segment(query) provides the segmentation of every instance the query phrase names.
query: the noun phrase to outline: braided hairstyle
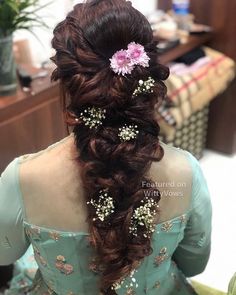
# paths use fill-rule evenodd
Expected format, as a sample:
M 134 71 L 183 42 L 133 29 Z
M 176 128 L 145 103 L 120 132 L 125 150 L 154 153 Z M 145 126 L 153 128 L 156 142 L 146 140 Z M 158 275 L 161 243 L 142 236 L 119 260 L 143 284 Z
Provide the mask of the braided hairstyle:
M 56 52 L 55 56 L 51 58 L 57 66 L 51 77 L 53 81 L 59 80 L 64 99 L 64 110 L 67 115 L 73 113 L 75 117 L 88 107 L 95 107 L 106 109 L 106 117 L 99 128 L 90 128 L 81 122 L 77 124 L 72 123 L 71 116 L 66 122 L 74 126 L 75 143 L 79 153 L 78 162 L 82 167 L 82 177 L 85 193 L 86 201 L 93 199 L 98 201 L 99 191 L 106 188 L 114 201 L 115 211 L 103 221 L 96 219 L 96 209 L 88 204 L 88 215 L 87 220 L 90 230 L 90 242 L 97 255 L 97 262 L 99 266 L 101 277 L 99 289 L 105 294 L 117 294 L 111 286 L 129 275 L 131 271 L 137 267 L 144 258 L 152 253 L 151 236 L 144 237 L 145 226 L 138 226 L 137 236 L 131 235 L 129 231 L 132 216 L 135 209 L 141 206 L 145 191 L 143 181 L 154 184 L 152 180 L 147 177 L 152 161 L 160 161 L 164 153 L 158 141 L 159 127 L 155 119 L 155 106 L 166 94 L 166 87 L 162 81 L 168 77 L 169 70 L 158 63 L 156 44 L 153 40 L 153 34 L 149 22 L 141 13 L 132 7 L 130 1 L 120 0 L 91 0 L 81 4 L 77 4 L 64 20 L 58 24 L 54 30 L 52 45 Z M 110 59 L 118 50 L 125 49 L 131 41 L 143 45 L 150 59 L 148 69 L 137 65 L 130 75 L 123 76 L 119 75 L 113 72 L 110 66 Z M 136 139 L 122 142 L 118 135 L 118 129 L 126 124 L 136 124 L 140 131 Z M 152 93 L 141 93 L 134 98 L 132 94 L 137 87 L 140 79 L 144 80 L 151 76 L 155 81 Z M 157 204 L 160 199 L 160 193 L 152 193 L 153 198 Z M 150 185 L 150 190 L 159 191 Z

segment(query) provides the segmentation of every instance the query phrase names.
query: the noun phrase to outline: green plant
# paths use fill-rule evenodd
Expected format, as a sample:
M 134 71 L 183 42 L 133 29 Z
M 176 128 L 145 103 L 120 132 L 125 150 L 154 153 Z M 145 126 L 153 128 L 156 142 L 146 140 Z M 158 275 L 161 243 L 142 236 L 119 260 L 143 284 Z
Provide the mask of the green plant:
M 38 11 L 52 3 L 52 2 L 42 5 L 39 4 L 39 0 L 0 0 L 0 37 L 5 37 L 11 35 L 15 31 L 21 29 L 25 29 L 29 31 L 34 34 L 31 29 L 38 26 L 43 27 L 49 28 L 45 22 L 41 20 L 37 14 Z

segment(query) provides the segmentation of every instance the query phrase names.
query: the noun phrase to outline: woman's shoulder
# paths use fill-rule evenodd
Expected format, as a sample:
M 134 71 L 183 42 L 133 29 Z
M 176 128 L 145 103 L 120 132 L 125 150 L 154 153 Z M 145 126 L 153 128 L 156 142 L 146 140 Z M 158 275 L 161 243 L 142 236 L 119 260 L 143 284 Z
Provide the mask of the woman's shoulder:
M 67 157 L 71 151 L 71 144 L 73 140 L 73 136 L 72 134 L 50 145 L 45 148 L 34 153 L 26 154 L 20 156 L 19 158 L 19 162 L 20 166 L 25 167 L 30 170 L 39 171 L 36 166 L 41 166 L 40 172 L 41 170 L 42 172 L 43 167 L 47 167 L 47 169 L 52 168 L 57 165 L 61 161 Z
M 69 211 L 71 216 L 75 216 L 72 213 L 80 208 L 79 204 L 81 195 L 80 168 L 76 159 L 76 155 L 73 154 L 73 137 L 69 136 L 41 151 L 22 158 L 19 163 L 19 184 L 26 214 L 26 218 L 30 223 L 50 227 L 54 225 L 59 228 L 63 228 L 63 222 L 68 225 L 68 221 L 63 220 L 62 216 Z M 71 224 L 71 228 L 75 227 L 72 219 Z
M 19 157 L 19 177 L 21 186 L 33 191 L 44 187 L 48 187 L 52 183 L 58 183 L 63 180 L 66 176 L 67 178 L 75 173 L 80 168 L 76 160 L 75 147 L 73 150 L 73 137 L 74 136 L 70 135 L 55 143 L 51 145 L 46 148 L 35 153 L 23 155 Z
M 64 148 L 66 143 L 67 143 L 72 140 L 73 136 L 71 133 L 70 135 L 65 137 L 58 141 L 53 143 L 46 147 L 42 149 L 37 151 L 38 152 L 26 154 L 19 156 L 19 162 L 22 163 L 30 161 L 36 159 L 45 160 L 43 159 L 47 157 L 47 155 L 49 155 L 52 157 L 54 155 L 56 156 L 57 153 L 63 149 L 65 150 Z
M 164 154 L 162 159 L 161 160 L 159 165 L 156 166 L 162 166 L 166 169 L 167 169 L 169 173 L 174 172 L 181 172 L 182 175 L 185 171 L 188 172 L 190 171 L 188 170 L 192 170 L 192 167 L 191 163 L 193 160 L 193 158 L 197 161 L 195 157 L 189 152 L 187 150 L 176 147 L 172 145 L 166 144 L 164 142 L 160 142 L 161 147 L 163 148 Z

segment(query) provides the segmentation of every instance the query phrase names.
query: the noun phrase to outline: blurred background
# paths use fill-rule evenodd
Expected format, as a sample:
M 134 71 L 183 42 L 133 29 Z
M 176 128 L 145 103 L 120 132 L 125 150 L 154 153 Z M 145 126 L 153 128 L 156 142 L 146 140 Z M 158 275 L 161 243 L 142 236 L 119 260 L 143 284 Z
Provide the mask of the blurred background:
M 190 0 L 132 0 L 132 4 L 147 17 L 152 26 L 154 37 L 158 42 L 159 61 L 169 67 L 171 74 L 166 83 L 168 90 L 167 98 L 156 112 L 161 129 L 160 139 L 166 143 L 190 151 L 199 160 L 207 180 L 213 203 L 213 220 L 212 251 L 209 263 L 204 273 L 192 279 L 200 295 L 218 294 L 236 294 L 232 279 L 228 292 L 230 280 L 236 271 L 236 233 L 234 218 L 236 210 L 234 185 L 236 178 L 236 90 L 235 73 L 236 51 L 236 22 L 235 18 L 236 0 Z M 49 59 L 53 54 L 51 47 L 52 31 L 56 24 L 63 19 L 75 4 L 84 1 L 62 0 L 53 1 L 47 0 L 1 0 L 0 5 L 0 173 L 4 170 L 8 163 L 19 155 L 32 153 L 44 148 L 66 136 L 66 132 L 61 111 L 59 88 L 57 83 L 50 83 L 50 77 L 53 67 Z M 7 284 L 12 274 L 12 266 L 0 268 L 0 288 Z

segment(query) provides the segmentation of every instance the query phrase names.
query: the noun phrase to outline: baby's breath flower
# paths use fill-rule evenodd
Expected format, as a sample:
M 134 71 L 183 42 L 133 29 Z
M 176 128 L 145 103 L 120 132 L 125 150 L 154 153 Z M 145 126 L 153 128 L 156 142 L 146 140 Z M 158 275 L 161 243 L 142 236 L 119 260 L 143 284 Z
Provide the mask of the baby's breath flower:
M 138 226 L 142 226 L 146 227 L 146 233 L 143 233 L 144 237 L 149 237 L 151 233 L 155 231 L 154 217 L 157 213 L 156 209 L 160 206 L 154 201 L 154 199 L 146 197 L 145 199 L 140 202 L 144 204 L 135 209 L 133 214 L 131 218 L 131 224 L 129 228 L 130 233 L 131 233 L 135 236 L 137 236 Z
M 98 218 L 102 221 L 104 221 L 107 216 L 114 212 L 114 207 L 113 198 L 111 198 L 105 190 L 100 190 L 99 193 L 99 199 L 97 203 L 94 199 L 92 199 L 88 202 L 86 203 L 93 205 L 96 209 L 96 214 Z M 97 218 L 93 218 L 94 222 L 96 219 Z
M 144 81 L 143 80 L 139 80 L 139 84 L 137 88 L 135 90 L 133 94 L 133 96 L 136 96 L 143 93 L 152 93 L 154 92 L 153 88 L 155 84 L 155 80 L 151 77 L 148 77 L 148 79 Z
M 128 126 L 126 125 L 121 128 L 119 128 L 119 132 L 120 131 L 118 135 L 122 141 L 128 141 L 132 139 L 135 139 L 139 133 L 138 126 L 136 125 L 130 125 Z
M 106 110 L 104 109 L 92 107 L 88 107 L 88 108 L 84 110 L 84 111 L 80 113 L 80 117 L 78 118 L 82 119 L 82 120 L 87 127 L 88 125 L 90 129 L 92 128 L 96 128 L 100 125 L 102 125 L 102 119 L 105 119 L 105 116 Z

